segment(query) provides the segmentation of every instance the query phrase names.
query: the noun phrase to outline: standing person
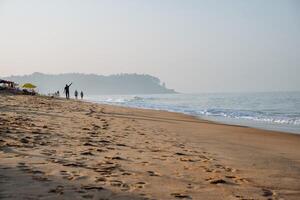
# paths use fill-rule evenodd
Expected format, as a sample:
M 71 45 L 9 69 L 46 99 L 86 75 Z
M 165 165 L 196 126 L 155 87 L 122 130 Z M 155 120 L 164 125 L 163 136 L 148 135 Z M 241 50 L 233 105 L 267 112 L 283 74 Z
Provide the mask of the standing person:
M 70 90 L 69 89 L 72 84 L 72 83 L 68 85 L 67 83 L 64 89 L 64 91 L 66 95 L 66 99 L 69 99 L 69 95 L 70 97 L 69 92 Z
M 80 94 L 81 98 L 82 100 L 84 95 L 82 90 Z
M 78 99 L 78 91 L 76 89 L 74 94 L 76 99 Z

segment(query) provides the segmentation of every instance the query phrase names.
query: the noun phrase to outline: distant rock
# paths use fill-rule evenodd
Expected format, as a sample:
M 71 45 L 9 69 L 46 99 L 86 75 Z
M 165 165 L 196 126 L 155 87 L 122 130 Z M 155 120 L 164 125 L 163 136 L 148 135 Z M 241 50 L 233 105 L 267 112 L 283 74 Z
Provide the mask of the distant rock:
M 21 84 L 29 82 L 34 84 L 38 86 L 38 91 L 45 94 L 52 93 L 60 91 L 62 95 L 65 84 L 73 82 L 73 84 L 71 87 L 71 92 L 75 90 L 82 91 L 87 95 L 114 94 L 152 94 L 173 93 L 177 93 L 172 89 L 168 89 L 165 84 L 161 82 L 158 78 L 150 75 L 142 74 L 121 74 L 105 76 L 101 75 L 90 74 L 72 73 L 52 75 L 53 74 L 45 74 L 36 72 L 29 75 L 19 76 L 15 76 L 5 77 L 6 80 L 10 80 Z

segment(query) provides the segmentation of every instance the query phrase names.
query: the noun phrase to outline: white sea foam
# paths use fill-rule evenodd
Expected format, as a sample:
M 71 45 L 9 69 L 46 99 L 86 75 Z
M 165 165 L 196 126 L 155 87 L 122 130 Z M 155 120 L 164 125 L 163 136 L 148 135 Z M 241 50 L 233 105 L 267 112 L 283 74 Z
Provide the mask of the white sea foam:
M 150 109 L 173 111 L 201 117 L 210 117 L 210 119 L 223 119 L 227 121 L 231 119 L 236 121 L 240 120 L 247 121 L 258 122 L 266 124 L 282 125 L 291 127 L 300 131 L 300 93 L 264 93 L 242 94 L 199 94 L 195 95 L 187 94 L 139 95 L 121 95 L 99 96 L 89 96 L 87 100 L 103 103 L 120 105 L 130 107 L 134 107 Z

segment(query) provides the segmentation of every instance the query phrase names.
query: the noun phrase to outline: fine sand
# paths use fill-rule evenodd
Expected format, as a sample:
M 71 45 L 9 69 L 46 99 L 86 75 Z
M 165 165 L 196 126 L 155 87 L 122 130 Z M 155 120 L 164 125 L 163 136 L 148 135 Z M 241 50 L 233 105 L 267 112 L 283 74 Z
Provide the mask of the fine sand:
M 0 199 L 126 199 L 130 200 L 143 199 L 202 199 L 206 200 L 235 199 L 300 199 L 300 135 L 296 135 L 255 129 L 246 127 L 224 125 L 198 119 L 181 114 L 159 111 L 135 109 L 104 105 L 100 105 L 78 101 L 57 99 L 41 97 L 0 95 Z

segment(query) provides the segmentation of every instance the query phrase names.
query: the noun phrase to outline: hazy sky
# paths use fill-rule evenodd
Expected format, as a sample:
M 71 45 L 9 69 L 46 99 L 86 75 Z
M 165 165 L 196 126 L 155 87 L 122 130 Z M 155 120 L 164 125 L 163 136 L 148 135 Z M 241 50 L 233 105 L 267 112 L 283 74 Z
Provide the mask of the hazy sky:
M 38 71 L 48 73 L 78 72 L 103 74 L 126 73 L 145 73 L 157 76 L 170 87 L 182 92 L 213 92 L 299 90 L 300 86 L 300 0 L 294 0 L 154 0 L 42 0 L 0 0 L 0 76 L 15 74 L 26 74 Z

